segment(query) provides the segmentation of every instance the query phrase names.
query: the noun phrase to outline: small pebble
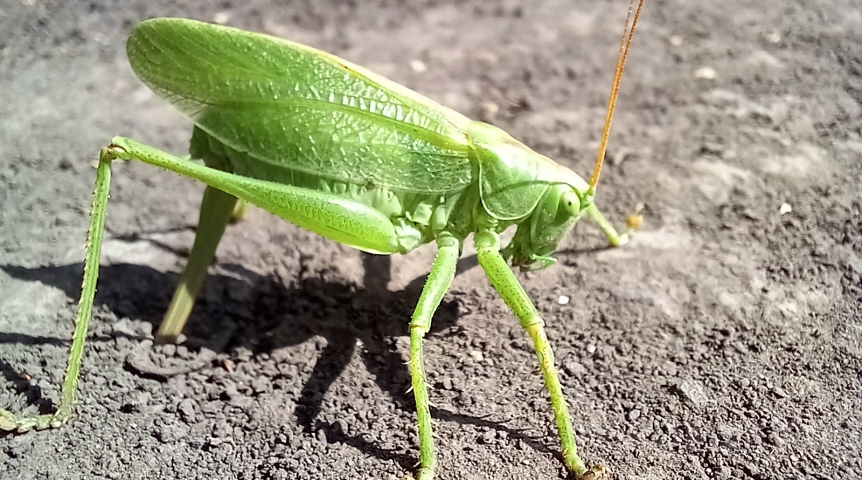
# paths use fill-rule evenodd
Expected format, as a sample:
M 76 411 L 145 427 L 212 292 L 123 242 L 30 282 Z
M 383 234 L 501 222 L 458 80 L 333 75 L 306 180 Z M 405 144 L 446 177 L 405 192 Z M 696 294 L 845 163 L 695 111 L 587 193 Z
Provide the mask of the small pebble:
M 484 358 L 482 352 L 477 350 L 472 350 L 469 354 L 472 359 L 477 362 L 481 362 Z
M 708 67 L 702 67 L 698 69 L 694 72 L 695 78 L 699 79 L 712 80 L 716 78 L 717 74 L 714 68 Z
M 189 398 L 186 398 L 180 402 L 177 409 L 183 421 L 190 424 L 195 423 L 196 419 L 195 414 L 195 401 Z
M 777 447 L 783 447 L 785 444 L 784 440 L 777 434 L 776 433 L 772 433 L 768 435 L 767 440 L 768 442 Z
M 706 389 L 702 383 L 698 381 L 690 379 L 686 379 L 679 382 L 676 387 L 683 397 L 694 405 L 697 406 L 702 406 L 709 402 L 709 397 Z
M 749 476 L 754 477 L 758 477 L 760 473 L 760 471 L 757 466 L 751 463 L 750 463 L 743 465 L 743 469 Z
M 487 115 L 493 115 L 499 112 L 500 108 L 496 103 L 492 102 L 486 102 L 482 104 L 482 107 Z
M 585 375 L 588 373 L 586 368 L 580 363 L 571 359 L 564 362 L 562 366 L 564 372 L 568 375 L 572 377 L 580 377 Z
M 222 25 L 227 23 L 230 19 L 230 13 L 225 11 L 223 11 L 215 14 L 213 18 L 214 23 Z
M 119 337 L 134 338 L 138 337 L 138 333 L 135 328 L 128 319 L 122 319 L 118 321 L 111 325 L 111 335 L 116 338 Z
M 416 59 L 411 61 L 410 64 L 412 70 L 417 73 L 423 73 L 428 70 L 427 69 L 427 65 L 421 60 Z
M 792 212 L 792 208 L 789 204 L 785 203 L 781 203 L 783 204 L 780 206 L 779 213 L 780 215 L 784 215 Z
M 158 440 L 165 444 L 174 442 L 188 435 L 189 431 L 188 427 L 181 426 L 177 424 L 162 425 L 157 431 L 156 436 Z
M 570 297 L 564 295 L 560 295 L 557 301 L 559 305 L 567 305 L 570 301 Z
M 476 59 L 485 64 L 490 65 L 495 65 L 498 61 L 498 57 L 494 54 L 490 52 L 485 51 L 481 51 L 476 54 Z

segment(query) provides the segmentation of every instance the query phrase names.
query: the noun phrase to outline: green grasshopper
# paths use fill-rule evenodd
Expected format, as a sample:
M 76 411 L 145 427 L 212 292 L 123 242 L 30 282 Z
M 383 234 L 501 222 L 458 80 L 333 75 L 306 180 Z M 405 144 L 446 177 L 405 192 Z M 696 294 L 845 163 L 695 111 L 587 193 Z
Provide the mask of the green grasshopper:
M 640 0 L 633 17 L 631 3 L 622 38 L 597 161 L 590 182 L 530 149 L 495 126 L 471 120 L 404 87 L 335 56 L 286 40 L 185 19 L 161 18 L 144 21 L 133 30 L 126 45 L 132 69 L 148 87 L 175 106 L 194 123 L 189 155 L 203 164 L 180 158 L 127 138 L 116 137 L 100 153 L 89 231 L 82 293 L 62 394 L 56 413 L 21 419 L 0 410 L 0 429 L 20 432 L 61 426 L 71 415 L 97 279 L 112 160 L 136 159 L 206 183 L 195 242 L 186 266 L 156 340 L 173 341 L 179 337 L 228 222 L 250 203 L 320 235 L 363 251 L 378 254 L 405 254 L 425 243 L 436 242 L 438 251 L 410 323 L 410 374 L 417 412 L 420 449 L 417 479 L 429 480 L 434 476 L 435 455 L 421 345 L 434 313 L 453 280 L 465 237 L 473 233 L 479 264 L 534 343 L 561 440 L 563 463 L 579 478 L 604 476 L 604 466 L 588 469 L 577 453 L 573 428 L 541 317 L 506 262 L 525 270 L 543 269 L 555 261 L 551 256 L 579 218 L 585 215 L 596 222 L 614 247 L 626 243 L 641 219 L 630 215 L 626 232 L 620 235 L 593 204 L 624 65 L 643 4 Z M 513 225 L 518 227 L 511 242 L 502 250 L 498 233 Z

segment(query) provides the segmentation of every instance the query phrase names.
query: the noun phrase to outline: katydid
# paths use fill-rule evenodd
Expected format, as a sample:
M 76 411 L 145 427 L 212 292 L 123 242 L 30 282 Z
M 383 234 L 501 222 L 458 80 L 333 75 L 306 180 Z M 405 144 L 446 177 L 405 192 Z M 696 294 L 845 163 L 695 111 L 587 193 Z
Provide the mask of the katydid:
M 21 419 L 0 410 L 0 429 L 20 432 L 61 426 L 71 416 L 96 283 L 112 161 L 136 159 L 206 183 L 195 241 L 189 259 L 156 339 L 171 342 L 180 335 L 229 219 L 249 202 L 324 237 L 376 255 L 403 254 L 434 241 L 439 249 L 409 325 L 411 383 L 417 411 L 420 452 L 417 479 L 431 480 L 436 462 L 421 345 L 433 315 L 452 282 L 465 237 L 473 233 L 479 265 L 533 341 L 558 428 L 565 466 L 579 478 L 602 476 L 603 467 L 588 469 L 577 453 L 574 432 L 542 319 L 507 263 L 524 270 L 542 269 L 555 262 L 551 256 L 576 222 L 584 215 L 597 222 L 612 246 L 625 244 L 641 220 L 636 214 L 628 218 L 626 231 L 620 235 L 593 204 L 624 66 L 644 0 L 640 0 L 633 17 L 631 3 L 620 45 L 608 108 L 594 172 L 589 181 L 537 153 L 494 126 L 469 119 L 410 90 L 354 64 L 312 48 L 273 37 L 185 19 L 161 18 L 144 21 L 133 30 L 126 45 L 130 64 L 142 82 L 181 111 L 194 123 L 189 153 L 203 165 L 119 136 L 101 150 L 88 237 L 82 295 L 61 399 L 55 414 Z M 501 250 L 499 234 L 512 225 L 518 227 L 511 242 Z

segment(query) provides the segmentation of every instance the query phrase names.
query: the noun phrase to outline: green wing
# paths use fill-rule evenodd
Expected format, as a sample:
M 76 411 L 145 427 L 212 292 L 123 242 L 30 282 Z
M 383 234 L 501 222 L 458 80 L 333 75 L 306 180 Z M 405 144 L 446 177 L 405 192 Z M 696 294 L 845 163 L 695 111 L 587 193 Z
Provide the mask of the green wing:
M 419 193 L 444 193 L 463 189 L 473 181 L 465 131 L 471 120 L 408 89 L 325 52 L 277 38 L 190 20 L 162 18 L 145 21 L 132 31 L 126 47 L 132 69 L 145 84 L 188 116 L 198 127 L 227 146 L 277 168 L 288 168 L 347 182 L 375 185 Z

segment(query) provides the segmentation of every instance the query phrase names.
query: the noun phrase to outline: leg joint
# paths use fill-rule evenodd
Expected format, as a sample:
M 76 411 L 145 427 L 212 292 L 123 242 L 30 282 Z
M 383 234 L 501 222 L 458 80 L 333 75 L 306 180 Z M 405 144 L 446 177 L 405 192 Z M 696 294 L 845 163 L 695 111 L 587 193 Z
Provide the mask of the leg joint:
M 524 330 L 525 330 L 530 334 L 531 338 L 536 331 L 536 330 L 544 327 L 544 322 L 541 317 L 537 315 L 535 315 L 528 317 L 519 319 L 520 324 Z
M 487 252 L 499 252 L 500 244 L 499 236 L 491 230 L 480 230 L 474 234 L 474 243 L 479 254 Z
M 424 337 L 430 330 L 430 323 L 426 324 L 423 322 L 417 322 L 415 318 L 409 325 L 410 336 L 413 336 L 414 332 L 418 334 L 420 338 Z

